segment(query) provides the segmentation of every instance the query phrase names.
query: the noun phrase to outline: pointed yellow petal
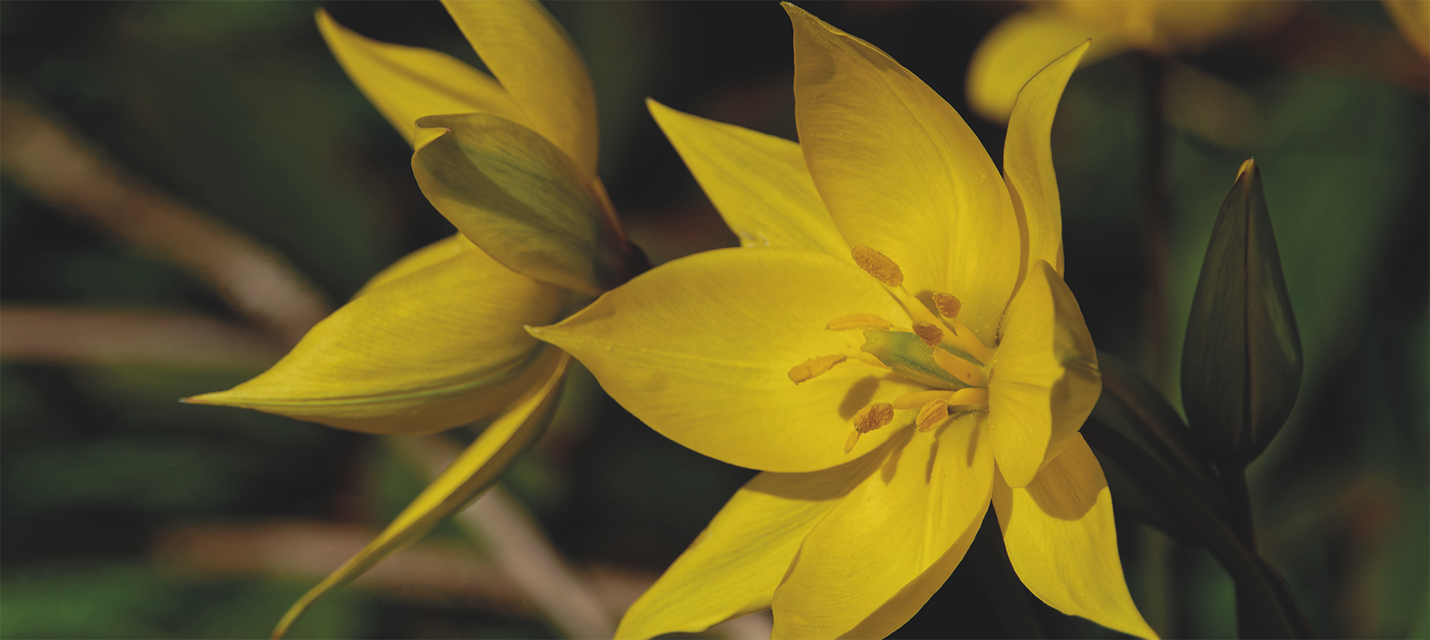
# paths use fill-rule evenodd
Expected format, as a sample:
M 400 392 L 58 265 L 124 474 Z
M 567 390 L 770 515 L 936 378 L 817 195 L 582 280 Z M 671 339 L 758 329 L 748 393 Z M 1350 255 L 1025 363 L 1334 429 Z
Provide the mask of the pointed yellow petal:
M 468 423 L 502 410 L 519 393 L 535 384 L 542 372 L 532 367 L 538 343 L 524 332 L 523 325 L 553 321 L 564 300 L 564 292 L 508 270 L 475 248 L 370 290 L 346 304 L 311 330 L 291 352 L 265 373 L 230 390 L 190 398 L 189 402 L 238 406 L 364 432 L 398 434 L 433 432 Z
M 598 131 L 594 91 L 584 63 L 564 30 L 539 3 L 530 1 L 447 1 L 443 3 L 471 45 L 517 104 L 522 107 L 532 128 L 570 156 L 587 181 L 595 177 L 598 152 Z
M 849 255 L 849 251 L 823 204 L 806 167 L 798 144 L 784 139 L 682 113 L 649 99 L 646 103 L 655 119 L 714 205 L 744 246 L 770 246 L 799 248 L 825 252 L 842 258 Z
M 358 87 L 410 144 L 414 141 L 416 119 L 428 115 L 477 112 L 487 112 L 518 122 L 525 122 L 525 114 L 490 76 L 448 55 L 427 49 L 390 44 L 371 40 L 341 26 L 320 8 L 316 14 L 319 29 L 340 64 Z
M 542 281 L 594 295 L 625 280 L 626 246 L 606 219 L 592 180 L 584 179 L 566 153 L 530 129 L 488 113 L 423 117 L 419 126 L 440 132 L 418 145 L 411 160 L 415 176 L 424 196 L 469 239 L 509 269 Z
M 1094 42 L 1083 61 L 1084 66 L 1126 50 L 1128 45 L 1105 29 L 1076 19 L 1054 5 L 1033 8 L 1010 15 L 992 29 L 979 44 L 971 57 L 966 86 L 969 106 L 982 117 L 997 122 L 1008 122 L 1019 92 L 1027 82 L 1050 62 L 1091 38 Z
M 914 419 L 910 411 L 895 424 L 866 434 L 850 455 L 842 448 L 860 408 L 924 388 L 854 358 L 796 386 L 789 376 L 791 368 L 818 356 L 858 353 L 864 338 L 857 332 L 826 330 L 827 321 L 857 313 L 872 313 L 906 325 L 909 317 L 887 291 L 848 262 L 821 253 L 790 249 L 720 249 L 672 261 L 634 279 L 557 325 L 532 330 L 533 335 L 564 348 L 589 368 L 609 394 L 652 428 L 688 448 L 732 464 L 766 471 L 795 472 L 819 470 L 847 462 L 868 452 Z
M 1094 346 L 1075 298 L 1049 264 L 1039 260 L 1008 310 L 1003 339 L 994 358 L 989 385 L 989 426 L 1000 471 L 1011 486 L 1022 487 L 1032 480 L 1038 469 L 1055 457 L 1084 423 L 1102 390 Z
M 1070 76 L 1089 47 L 1089 42 L 1085 42 L 1053 61 L 1035 75 L 1020 92 L 1012 113 L 1004 149 L 1004 166 L 1005 178 L 1027 243 L 1024 253 L 1029 267 L 1040 259 L 1053 265 L 1060 276 L 1064 272 L 1060 258 L 1062 246 L 1060 201 L 1052 160 L 1050 136 L 1055 113 L 1064 88 Z
M 853 487 L 879 467 L 884 455 L 865 455 L 853 463 L 818 472 L 790 474 L 762 473 L 750 481 L 727 503 L 695 541 L 625 613 L 615 638 L 648 638 L 672 632 L 700 632 L 719 622 L 750 612 L 767 609 L 778 586 L 808 533 Z
M 906 274 L 905 289 L 912 294 L 937 291 L 956 294 L 966 305 L 960 318 L 987 343 L 991 341 L 1018 274 L 1020 237 L 1008 193 L 986 151 L 957 113 L 928 86 L 881 51 L 786 3 L 795 31 L 795 88 L 798 131 L 809 170 L 833 219 L 850 246 L 865 245 L 891 258 Z
M 539 362 L 532 366 L 540 374 L 535 384 L 527 390 L 499 417 L 375 539 L 296 602 L 283 617 L 274 632 L 274 637 L 281 637 L 301 615 L 325 594 L 346 584 L 394 553 L 423 536 L 442 520 L 463 508 L 494 483 L 520 454 L 526 451 L 545 430 L 560 389 L 570 357 L 550 347 L 543 349 Z
M 1112 629 L 1145 639 L 1158 637 L 1141 616 L 1127 589 L 1119 559 L 1112 504 L 1106 481 L 1099 464 L 1081 436 L 1075 433 L 1062 453 L 1040 472 L 1035 480 L 1024 488 L 1011 488 L 1000 479 L 994 481 L 993 502 L 1000 524 L 1009 559 L 1017 575 L 1032 593 L 1051 606 L 1067 614 L 1084 617 Z
M 773 638 L 882 638 L 906 623 L 944 582 L 966 552 L 988 507 L 993 475 L 993 458 L 977 415 L 952 420 L 946 427 L 927 433 L 905 430 L 889 444 L 898 448 L 811 531 L 773 601 L 774 621 Z
M 464 251 L 475 248 L 473 244 L 459 233 L 432 243 L 408 254 L 371 278 L 355 296 L 362 295 L 377 286 L 394 280 L 452 258 Z

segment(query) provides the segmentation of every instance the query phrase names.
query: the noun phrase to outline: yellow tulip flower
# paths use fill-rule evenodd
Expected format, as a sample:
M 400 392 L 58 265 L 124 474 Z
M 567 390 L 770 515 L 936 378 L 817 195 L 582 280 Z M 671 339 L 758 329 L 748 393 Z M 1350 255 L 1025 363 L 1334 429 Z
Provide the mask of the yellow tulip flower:
M 1166 55 L 1177 51 L 1196 51 L 1218 39 L 1262 31 L 1278 23 L 1292 11 L 1291 3 L 1248 0 L 1061 0 L 1041 3 L 1005 18 L 986 35 L 971 59 L 966 82 L 969 106 L 981 116 L 994 121 L 1007 122 L 1019 90 L 1049 59 L 1090 38 L 1095 42 L 1082 62 L 1087 64 L 1133 49 Z
M 1050 130 L 1058 99 L 1086 44 L 1053 61 L 1022 88 L 1005 146 L 1003 177 L 959 114 L 929 87 L 882 51 L 787 4 L 794 28 L 797 143 L 650 105 L 659 124 L 744 246 L 683 257 L 637 277 L 560 323 L 530 331 L 581 359 L 614 399 L 662 434 L 709 457 L 763 471 L 740 490 L 676 562 L 626 613 L 616 636 L 637 638 L 700 630 L 735 616 L 772 607 L 775 637 L 882 637 L 908 621 L 958 566 L 992 504 L 1013 569 L 1032 593 L 1058 610 L 1140 637 L 1154 637 L 1129 595 L 1118 558 L 1111 501 L 1102 469 L 1078 431 L 1101 392 L 1096 354 L 1076 300 L 1064 283 L 1059 199 L 1051 162 Z
M 545 430 L 570 356 L 529 336 L 524 325 L 551 323 L 621 280 L 645 259 L 626 239 L 595 170 L 598 145 L 594 93 L 584 64 L 561 26 L 536 2 L 447 2 L 446 8 L 496 78 L 440 52 L 373 41 L 342 27 L 324 11 L 317 12 L 318 27 L 349 76 L 414 149 L 412 169 L 426 197 L 461 233 L 412 253 L 374 277 L 355 298 L 314 327 L 287 356 L 263 374 L 232 389 L 188 398 L 187 402 L 244 407 L 363 432 L 391 435 L 429 433 L 485 420 L 487 426 L 478 439 L 371 544 L 302 598 L 277 627 L 278 636 L 323 593 L 342 585 L 422 534 L 485 490 Z

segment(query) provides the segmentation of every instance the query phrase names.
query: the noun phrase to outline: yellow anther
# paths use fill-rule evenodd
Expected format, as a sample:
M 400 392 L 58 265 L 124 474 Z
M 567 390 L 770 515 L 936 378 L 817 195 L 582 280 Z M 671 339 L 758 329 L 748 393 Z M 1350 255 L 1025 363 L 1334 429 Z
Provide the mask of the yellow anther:
M 896 398 L 893 403 L 893 407 L 898 410 L 917 409 L 934 400 L 942 400 L 948 403 L 955 392 L 935 389 L 936 390 L 917 391 L 904 394 Z
M 986 407 L 988 403 L 988 392 L 986 388 L 965 388 L 955 392 L 947 399 L 947 403 L 952 406 L 958 408 L 977 408 Z
M 949 414 L 948 410 L 949 404 L 943 400 L 932 400 L 923 406 L 920 410 L 916 419 L 916 424 L 919 430 L 925 432 L 930 430 L 937 426 L 947 419 Z
M 884 284 L 893 287 L 901 287 L 903 280 L 903 275 L 899 266 L 892 260 L 883 254 L 865 245 L 856 245 L 852 250 L 853 259 L 859 267 Z
M 941 343 L 943 339 L 943 331 L 931 323 L 920 321 L 915 321 L 912 326 L 913 332 L 929 347 L 935 347 Z
M 873 329 L 886 330 L 893 326 L 893 323 L 873 314 L 856 314 L 838 318 L 829 322 L 826 328 L 830 330 L 858 330 Z
M 820 375 L 828 371 L 834 366 L 843 362 L 847 359 L 845 355 L 837 354 L 812 358 L 790 369 L 788 373 L 789 378 L 797 385 Z
M 942 292 L 933 294 L 933 300 L 938 310 L 945 318 L 952 319 L 957 317 L 961 309 L 961 302 L 957 297 Z
M 970 386 L 983 387 L 987 386 L 987 380 L 985 375 L 979 367 L 942 349 L 933 349 L 934 361 L 952 376 Z
M 857 431 L 861 433 L 865 433 L 876 430 L 890 423 L 893 419 L 894 409 L 890 403 L 874 403 L 863 408 L 853 417 L 853 422 Z

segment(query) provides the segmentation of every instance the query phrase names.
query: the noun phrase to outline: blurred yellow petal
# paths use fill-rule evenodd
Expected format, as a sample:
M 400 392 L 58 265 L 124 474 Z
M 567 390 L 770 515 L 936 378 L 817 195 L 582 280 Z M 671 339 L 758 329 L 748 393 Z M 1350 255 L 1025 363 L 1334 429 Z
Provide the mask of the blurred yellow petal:
M 1009 308 L 1004 327 L 1004 337 L 995 354 L 988 388 L 989 410 L 987 421 L 1000 472 L 1011 487 L 1021 487 L 1031 482 L 1042 466 L 1058 455 L 1085 422 L 1102 390 L 1094 346 L 1075 298 L 1051 266 L 1041 260 L 1035 265 Z
M 232 389 L 189 398 L 189 402 L 244 407 L 353 430 L 385 434 L 405 434 L 433 432 L 475 421 L 504 409 L 516 395 L 536 384 L 543 372 L 532 367 L 538 343 L 523 331 L 523 324 L 541 324 L 554 320 L 564 301 L 566 292 L 512 272 L 474 248 L 373 289 L 349 302 L 313 328 L 288 355 L 263 374 Z
M 593 181 L 583 178 L 568 155 L 547 140 L 526 127 L 487 113 L 423 117 L 421 140 L 411 160 L 417 182 L 427 199 L 472 242 L 510 269 L 542 281 L 595 295 L 626 280 L 624 243 L 602 213 L 601 196 L 593 190 Z
M 797 386 L 790 371 L 809 360 L 831 355 L 856 356 L 864 339 L 861 331 L 827 331 L 828 321 L 856 314 L 874 314 L 907 327 L 910 318 L 882 286 L 852 264 L 821 253 L 789 249 L 718 249 L 679 259 L 637 277 L 559 324 L 532 330 L 533 334 L 570 352 L 592 371 L 603 387 L 629 411 L 666 437 L 705 455 L 742 467 L 781 472 L 814 471 L 845 463 L 877 447 L 895 431 L 912 423 L 914 411 L 901 421 L 864 435 L 849 455 L 844 449 L 856 413 L 866 406 L 925 388 L 854 357 Z
M 1424 0 L 1383 0 L 1384 5 L 1397 28 L 1405 39 L 1423 56 L 1430 56 L 1430 1 Z
M 907 622 L 950 575 L 968 548 L 988 507 L 993 475 L 993 457 L 977 416 L 969 415 L 933 432 L 901 431 L 889 456 L 811 531 L 773 601 L 775 638 L 885 637 Z
M 1114 35 L 1132 47 L 1162 53 L 1180 50 L 1194 51 L 1218 39 L 1251 33 L 1274 25 L 1294 10 L 1289 2 L 1267 2 L 1240 0 L 1206 0 L 1184 1 L 1149 0 L 1064 0 L 1056 6 L 1085 25 Z
M 1051 143 L 1052 124 L 1063 89 L 1079 61 L 1087 51 L 1089 44 L 1085 42 L 1060 57 L 1037 73 L 1022 90 L 1013 109 L 1004 148 L 1004 165 L 1005 179 L 1027 243 L 1024 253 L 1027 266 L 1042 260 L 1054 266 L 1060 276 L 1063 272 L 1061 257 L 1062 243 L 1060 201 L 1052 160 Z
M 843 258 L 848 257 L 850 250 L 827 212 L 805 165 L 803 155 L 797 143 L 736 126 L 691 116 L 648 99 L 651 113 L 704 191 L 744 246 L 766 246 L 799 248 L 825 252 Z
M 546 429 L 571 357 L 547 346 L 532 368 L 539 373 L 536 383 L 515 400 L 510 408 L 485 429 L 479 437 L 445 470 L 375 539 L 296 602 L 282 618 L 274 632 L 274 637 L 281 637 L 296 620 L 325 594 L 350 582 L 389 556 L 423 536 L 438 523 L 467 505 L 496 481 L 519 455 L 527 450 Z
M 1033 594 L 1052 607 L 1067 614 L 1084 617 L 1109 628 L 1142 638 L 1156 638 L 1156 633 L 1145 623 L 1127 589 L 1119 558 L 1111 498 L 1103 472 L 1081 435 L 1074 434 L 1064 451 L 1038 474 L 1037 478 L 1025 488 L 1011 488 L 999 478 L 994 482 L 993 503 L 998 517 L 1009 559 L 1017 575 Z
M 518 122 L 525 122 L 525 114 L 496 81 L 486 74 L 448 55 L 427 49 L 383 43 L 369 39 L 341 26 L 320 8 L 316 14 L 319 29 L 340 64 L 358 87 L 409 143 L 414 141 L 416 120 L 422 116 L 454 113 L 487 112 Z
M 476 1 L 444 0 L 444 5 L 472 46 L 514 101 L 523 109 L 532 128 L 571 157 L 587 182 L 595 177 L 598 152 L 598 128 L 593 87 L 584 63 L 564 30 L 539 3 L 530 1 Z
M 435 264 L 455 257 L 462 252 L 476 247 L 459 233 L 432 243 L 408 254 L 371 278 L 356 295 L 362 295 L 377 286 L 397 279 Z
M 833 219 L 849 245 L 866 245 L 889 257 L 903 269 L 905 290 L 914 295 L 935 292 L 952 293 L 964 302 L 962 321 L 989 344 L 1012 292 L 1019 268 L 1019 230 L 1007 191 L 984 148 L 958 114 L 928 86 L 881 51 L 786 3 L 795 31 L 795 86 L 797 125 L 808 168 Z
M 1051 61 L 1090 39 L 1094 42 L 1081 63 L 1088 64 L 1125 51 L 1128 45 L 1110 31 L 1077 19 L 1055 6 L 1041 6 L 1012 14 L 996 25 L 981 41 L 971 57 L 966 84 L 969 106 L 982 117 L 997 122 L 1007 122 L 1022 87 Z
M 762 473 L 746 484 L 722 509 L 682 555 L 665 572 L 656 583 L 627 610 L 616 633 L 616 638 L 648 638 L 672 632 L 697 633 L 730 618 L 769 608 L 772 597 L 808 533 L 851 489 L 880 465 L 884 455 L 865 455 L 852 463 L 817 472 L 796 474 Z

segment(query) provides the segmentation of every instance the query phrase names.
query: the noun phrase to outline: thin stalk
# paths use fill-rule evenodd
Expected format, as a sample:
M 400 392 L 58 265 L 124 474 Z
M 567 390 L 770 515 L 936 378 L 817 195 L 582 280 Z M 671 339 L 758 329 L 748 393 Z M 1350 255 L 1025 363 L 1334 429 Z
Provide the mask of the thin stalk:
M 1164 59 L 1152 54 L 1139 54 L 1142 75 L 1143 170 L 1140 206 L 1144 270 L 1143 323 L 1148 358 L 1154 383 L 1165 392 L 1169 390 L 1171 375 L 1166 286 L 1169 213 L 1166 178 L 1166 154 L 1164 91 L 1166 64 Z
M 1259 553 L 1255 535 L 1249 490 L 1245 475 L 1245 465 L 1237 466 L 1228 465 L 1220 470 L 1220 482 L 1224 496 L 1227 501 L 1230 523 L 1246 548 L 1253 553 Z

